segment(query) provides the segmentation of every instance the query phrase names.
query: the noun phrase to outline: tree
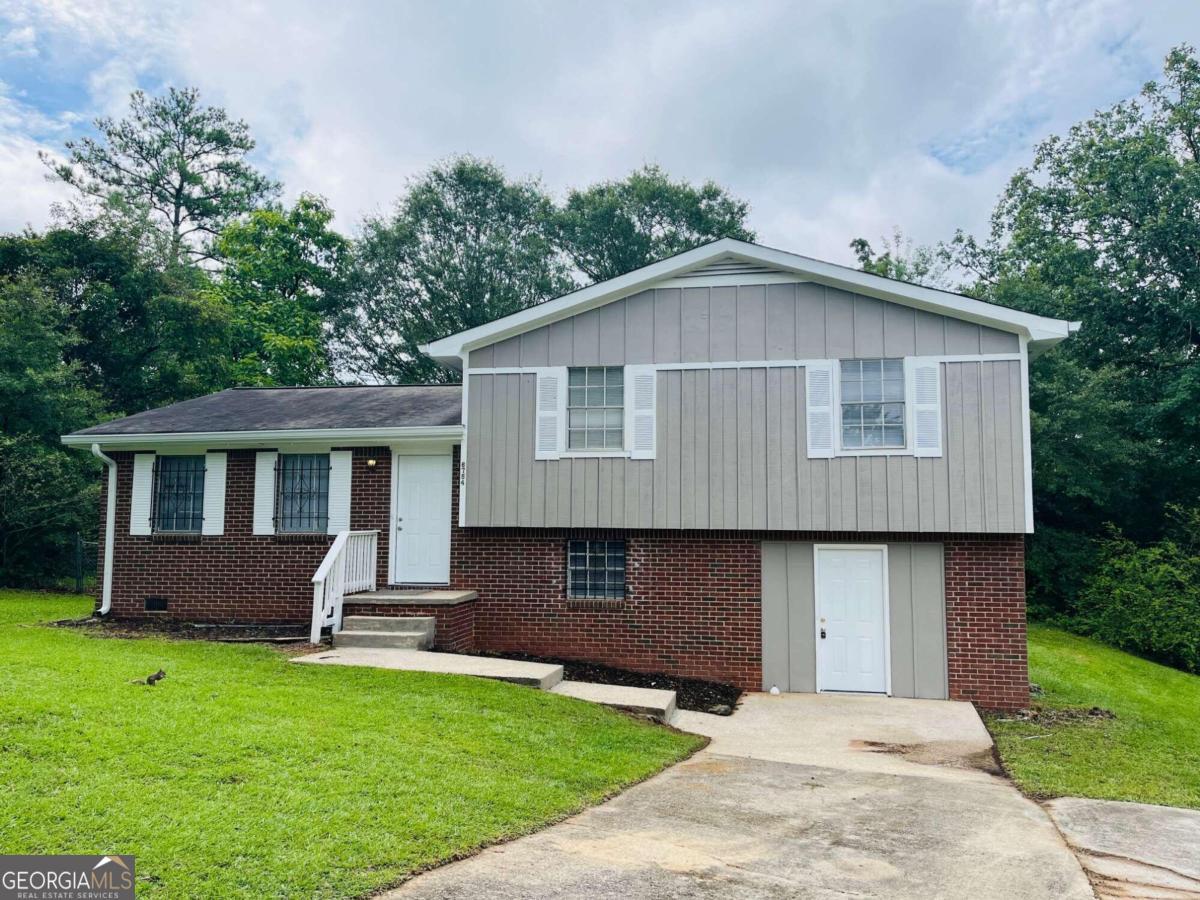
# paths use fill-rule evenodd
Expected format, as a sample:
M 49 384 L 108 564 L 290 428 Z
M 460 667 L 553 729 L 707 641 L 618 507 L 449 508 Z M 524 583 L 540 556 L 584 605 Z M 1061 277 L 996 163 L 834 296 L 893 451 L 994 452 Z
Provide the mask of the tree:
M 97 489 L 92 461 L 59 445 L 59 434 L 92 424 L 100 410 L 99 398 L 85 387 L 78 366 L 63 359 L 76 339 L 67 325 L 61 309 L 32 279 L 0 279 L 0 583 L 35 583 L 60 567 L 71 551 L 70 537 L 77 531 L 94 531 Z
M 350 242 L 330 228 L 333 212 L 321 198 L 303 194 L 290 211 L 279 207 L 256 210 L 245 219 L 227 226 L 215 246 L 224 263 L 216 291 L 228 305 L 232 321 L 231 376 L 236 383 L 251 385 L 310 385 L 333 379 L 327 322 L 335 317 L 349 258 Z
M 354 264 L 345 307 L 357 310 L 339 323 L 343 368 L 368 380 L 443 381 L 450 376 L 443 368 L 421 354 L 418 347 L 425 342 L 484 323 L 569 291 L 574 285 L 552 241 L 552 203 L 536 181 L 510 181 L 494 163 L 461 156 L 435 166 L 410 186 L 391 216 L 366 219 L 354 250 Z
M 936 288 L 950 289 L 948 254 L 938 248 L 914 245 L 911 239 L 904 237 L 899 229 L 895 229 L 892 238 L 882 238 L 883 252 L 877 254 L 868 241 L 861 237 L 850 241 L 850 247 L 855 253 L 862 271 L 888 278 Z
M 83 196 L 115 210 L 119 216 L 146 215 L 168 234 L 171 259 L 209 259 L 211 241 L 231 220 L 252 210 L 276 194 L 279 186 L 256 170 L 246 159 L 255 146 L 245 122 L 231 119 L 222 108 L 202 106 L 197 89 L 169 89 L 164 97 L 149 97 L 140 90 L 131 95 L 130 116 L 118 121 L 105 117 L 94 122 L 100 137 L 67 142 L 65 161 L 41 154 L 53 175 L 78 190 Z
M 685 181 L 672 181 L 660 167 L 648 165 L 619 181 L 602 182 L 582 190 L 571 191 L 556 218 L 557 239 L 575 266 L 593 282 L 608 279 L 719 238 L 729 237 L 752 242 L 756 235 L 744 225 L 749 207 L 710 180 L 697 187 Z
M 1095 541 L 1110 522 L 1135 541 L 1150 542 L 1162 538 L 1167 504 L 1200 508 L 1200 251 L 1200 66 L 1191 47 L 1173 49 L 1166 58 L 1163 81 L 1147 83 L 1139 97 L 1102 111 L 1038 146 L 1032 165 L 1015 173 L 996 209 L 989 238 L 982 242 L 960 234 L 947 248 L 956 264 L 977 275 L 970 292 L 984 299 L 1041 314 L 1083 321 L 1082 331 L 1032 364 L 1034 469 L 1038 530 L 1030 544 L 1031 595 L 1055 610 L 1070 609 L 1089 570 L 1097 563 Z
M 224 301 L 209 290 L 209 275 L 193 266 L 175 266 L 162 270 L 141 260 L 136 237 L 104 233 L 97 221 L 77 229 L 0 237 L 0 277 L 29 279 L 54 301 L 61 314 L 62 328 L 75 337 L 63 347 L 64 360 L 77 365 L 85 385 L 104 400 L 105 408 L 112 413 L 131 413 L 196 396 L 227 385 L 229 311 Z

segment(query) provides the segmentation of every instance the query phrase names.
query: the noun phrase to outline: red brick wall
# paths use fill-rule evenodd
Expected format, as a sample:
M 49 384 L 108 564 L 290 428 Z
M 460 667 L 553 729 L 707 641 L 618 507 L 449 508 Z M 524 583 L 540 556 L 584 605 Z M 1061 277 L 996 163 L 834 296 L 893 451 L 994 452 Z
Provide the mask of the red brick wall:
M 225 623 L 307 623 L 311 620 L 312 597 L 311 579 L 333 540 L 332 536 L 252 535 L 252 517 L 255 459 L 255 450 L 231 450 L 227 458 L 225 527 L 223 535 L 176 537 L 129 535 L 129 514 L 133 453 L 111 453 L 118 466 L 117 516 L 114 546 L 113 615 L 128 618 L 162 616 L 144 611 L 146 597 L 166 597 L 169 616 L 181 619 Z M 387 527 L 391 459 L 386 448 L 357 448 L 353 455 L 351 522 L 353 528 L 380 528 L 381 576 L 386 579 Z M 378 460 L 374 468 L 366 466 L 370 458 Z M 100 509 L 103 518 L 105 499 L 102 495 Z M 103 566 L 103 545 L 98 556 Z M 101 518 L 101 543 L 105 532 Z
M 1026 633 L 1026 607 L 1024 569 L 1024 538 L 1019 535 L 1007 535 L 989 539 L 947 538 L 944 543 L 946 620 L 949 691 L 951 699 L 968 700 L 988 709 L 1015 710 L 1028 706 L 1029 697 Z

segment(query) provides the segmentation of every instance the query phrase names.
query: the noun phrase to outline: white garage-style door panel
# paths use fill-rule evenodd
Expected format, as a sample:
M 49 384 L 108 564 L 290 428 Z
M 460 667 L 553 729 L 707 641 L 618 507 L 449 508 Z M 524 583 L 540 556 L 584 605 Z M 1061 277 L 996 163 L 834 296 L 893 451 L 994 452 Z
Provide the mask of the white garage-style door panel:
M 815 551 L 817 688 L 821 691 L 888 693 L 888 645 L 886 575 L 886 549 L 882 547 L 859 548 L 819 547 Z
M 392 481 L 392 527 L 390 584 L 449 584 L 450 572 L 451 485 L 452 460 L 450 455 L 410 456 L 395 454 L 393 458 Z

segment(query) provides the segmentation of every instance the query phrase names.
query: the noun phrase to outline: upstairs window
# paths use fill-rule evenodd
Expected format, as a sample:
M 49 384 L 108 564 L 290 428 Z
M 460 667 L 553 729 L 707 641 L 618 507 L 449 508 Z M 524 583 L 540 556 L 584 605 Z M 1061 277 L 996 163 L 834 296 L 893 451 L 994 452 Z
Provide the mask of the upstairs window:
M 278 459 L 276 516 L 278 531 L 282 533 L 326 533 L 328 524 L 330 458 L 328 454 L 281 454 Z
M 625 542 L 621 540 L 570 540 L 568 544 L 568 599 L 623 599 L 625 595 Z
M 624 446 L 624 373 L 622 367 L 581 367 L 568 369 L 567 412 L 568 416 L 567 447 L 568 451 L 622 450 Z
M 155 463 L 152 523 L 154 531 L 162 533 L 200 533 L 202 528 L 205 472 L 205 456 L 181 456 L 159 455 Z
M 903 359 L 853 359 L 840 361 L 841 445 L 843 449 L 871 449 L 902 448 L 906 447 L 905 428 L 905 381 Z

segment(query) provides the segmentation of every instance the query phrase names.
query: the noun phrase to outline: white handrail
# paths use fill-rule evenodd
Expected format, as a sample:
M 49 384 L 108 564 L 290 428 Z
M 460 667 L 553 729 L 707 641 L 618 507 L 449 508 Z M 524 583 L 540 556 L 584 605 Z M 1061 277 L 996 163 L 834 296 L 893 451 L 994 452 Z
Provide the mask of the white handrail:
M 347 593 L 376 590 L 377 546 L 379 531 L 340 531 L 312 579 L 314 590 L 310 642 L 319 644 L 322 628 L 329 625 L 334 633 L 341 631 L 343 599 Z

